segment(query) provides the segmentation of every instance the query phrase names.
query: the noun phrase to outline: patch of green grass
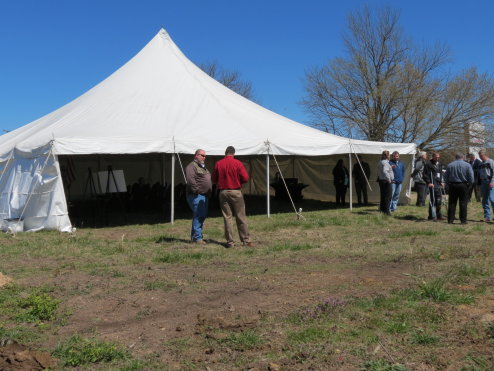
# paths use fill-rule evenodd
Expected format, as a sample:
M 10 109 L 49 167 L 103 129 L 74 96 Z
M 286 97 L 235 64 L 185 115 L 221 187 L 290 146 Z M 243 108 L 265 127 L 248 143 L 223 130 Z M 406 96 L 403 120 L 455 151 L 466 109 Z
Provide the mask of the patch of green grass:
M 13 340 L 19 343 L 26 344 L 32 343 L 40 338 L 40 335 L 34 328 L 28 327 L 17 326 L 9 328 L 5 327 L 0 324 L 0 343 L 6 340 Z
M 423 331 L 418 331 L 411 335 L 410 341 L 412 344 L 427 345 L 433 345 L 438 343 L 440 339 L 436 336 L 430 334 Z
M 180 352 L 190 347 L 191 343 L 191 339 L 187 338 L 175 338 L 177 339 L 172 339 L 165 342 L 162 344 L 167 348 L 172 349 Z
M 144 289 L 149 291 L 158 290 L 168 291 L 179 286 L 176 282 L 167 281 L 159 280 L 157 281 L 149 281 L 144 283 Z
M 438 324 L 444 322 L 446 319 L 446 315 L 437 307 L 433 305 L 429 302 L 422 303 L 418 303 L 413 307 L 413 311 L 412 315 L 419 321 L 425 323 Z
M 455 290 L 449 289 L 445 286 L 451 279 L 451 275 L 448 274 L 441 277 L 428 281 L 422 281 L 418 286 L 417 294 L 419 298 L 430 299 L 436 302 L 449 302 L 455 304 L 472 304 L 475 300 L 473 296 L 469 294 L 463 294 Z
M 155 257 L 154 261 L 162 263 L 187 263 L 195 261 L 209 260 L 217 255 L 212 253 L 203 251 L 189 252 L 184 252 L 172 251 L 170 252 L 166 251 L 161 253 Z
M 76 334 L 64 342 L 59 344 L 53 353 L 53 356 L 58 358 L 62 361 L 64 366 L 70 366 L 74 367 L 103 362 L 107 363 L 112 361 L 125 359 L 129 357 L 128 353 L 115 343 L 107 342 L 95 339 L 82 338 Z
M 329 331 L 325 329 L 317 327 L 308 327 L 298 331 L 290 331 L 287 336 L 287 341 L 292 344 L 299 344 L 316 342 L 329 337 L 330 335 Z
M 18 321 L 31 322 L 39 322 L 52 320 L 55 318 L 55 314 L 59 306 L 60 300 L 54 298 L 46 293 L 34 293 L 24 299 L 19 299 L 19 307 L 21 308 L 21 312 L 15 317 Z
M 273 246 L 272 246 L 265 250 L 267 252 L 291 251 L 301 251 L 319 248 L 319 246 L 317 245 L 312 244 L 308 243 L 300 244 L 287 243 L 283 243 L 281 244 L 277 244 Z
M 373 361 L 369 361 L 367 362 L 362 366 L 362 370 L 371 371 L 406 371 L 406 367 L 403 365 L 396 363 L 391 363 L 385 360 L 377 360 Z
M 403 333 L 407 332 L 410 328 L 410 324 L 406 321 L 398 320 L 400 321 L 395 321 L 387 322 L 384 327 L 385 331 L 392 334 Z
M 484 359 L 484 357 L 475 355 L 469 355 L 464 359 L 471 365 L 466 366 L 464 366 L 459 370 L 464 371 L 492 371 L 492 365 L 489 361 Z
M 494 339 L 494 322 L 490 322 L 486 324 L 486 334 L 488 338 L 493 339 Z
M 453 268 L 453 272 L 454 271 L 456 275 L 464 277 L 478 277 L 485 276 L 488 274 L 484 270 L 473 265 L 467 263 L 463 263 L 463 264 L 457 266 Z
M 409 237 L 422 236 L 435 236 L 439 234 L 439 232 L 438 231 L 430 230 L 408 230 L 406 231 L 399 232 L 397 233 L 393 233 L 388 236 L 391 238 Z
M 251 330 L 246 330 L 248 331 L 244 331 L 237 333 L 233 333 L 229 335 L 226 339 L 221 341 L 223 343 L 229 347 L 235 350 L 239 351 L 243 351 L 253 349 L 262 344 L 263 340 L 255 331 Z
M 28 289 L 17 285 L 7 285 L 0 290 L 0 315 L 5 315 L 18 321 L 25 322 L 36 322 L 49 321 L 55 319 L 55 315 L 59 305 L 60 300 L 54 298 L 48 293 L 50 289 L 45 287 Z

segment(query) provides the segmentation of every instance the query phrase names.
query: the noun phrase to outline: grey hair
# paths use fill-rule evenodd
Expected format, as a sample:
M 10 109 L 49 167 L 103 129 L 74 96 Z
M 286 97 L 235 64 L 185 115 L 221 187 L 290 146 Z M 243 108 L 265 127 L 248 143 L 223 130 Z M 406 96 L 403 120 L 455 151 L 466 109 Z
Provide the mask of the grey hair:
M 425 156 L 428 154 L 424 151 L 419 151 L 419 155 L 420 157 Z

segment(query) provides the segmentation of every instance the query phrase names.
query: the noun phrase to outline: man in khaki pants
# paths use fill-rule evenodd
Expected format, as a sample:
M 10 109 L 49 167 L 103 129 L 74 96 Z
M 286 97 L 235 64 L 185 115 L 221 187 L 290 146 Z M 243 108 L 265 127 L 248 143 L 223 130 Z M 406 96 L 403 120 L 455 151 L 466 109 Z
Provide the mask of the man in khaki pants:
M 219 191 L 219 197 L 220 207 L 223 215 L 225 228 L 225 237 L 227 241 L 227 247 L 234 247 L 232 224 L 232 217 L 235 216 L 238 231 L 240 239 L 244 246 L 253 247 L 254 245 L 250 239 L 246 215 L 245 214 L 245 205 L 243 196 L 240 187 L 250 179 L 243 164 L 238 160 L 234 158 L 235 150 L 234 146 L 228 146 L 225 151 L 225 157 L 216 163 L 212 177 L 212 182 L 216 184 Z

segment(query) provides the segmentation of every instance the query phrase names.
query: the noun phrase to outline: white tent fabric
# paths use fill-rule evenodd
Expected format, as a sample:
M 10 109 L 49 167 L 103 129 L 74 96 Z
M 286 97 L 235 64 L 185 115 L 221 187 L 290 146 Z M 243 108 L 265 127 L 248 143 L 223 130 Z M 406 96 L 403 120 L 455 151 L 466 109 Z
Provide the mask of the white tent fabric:
M 60 170 L 58 161 L 52 150 L 51 142 L 49 144 L 34 150 L 24 152 L 18 149 L 13 149 L 3 161 L 0 160 L 0 218 L 4 220 L 13 219 L 15 224 L 22 220 L 23 229 L 33 231 L 44 229 L 54 229 L 70 233 L 72 229 L 67 210 L 67 206 L 62 182 L 60 180 Z
M 194 64 L 179 50 L 166 31 L 162 29 L 136 56 L 102 82 L 78 98 L 55 111 L 16 130 L 0 136 L 0 163 L 4 164 L 12 153 L 32 154 L 50 144 L 53 155 L 173 153 L 193 153 L 199 146 L 206 147 L 209 155 L 222 155 L 226 146 L 234 144 L 238 155 L 258 155 L 265 154 L 307 156 L 320 156 L 348 153 L 375 154 L 387 149 L 397 150 L 402 154 L 413 154 L 416 149 L 414 144 L 389 143 L 354 140 L 325 133 L 283 117 L 248 100 L 228 89 L 210 77 Z M 0 184 L 0 192 L 12 199 L 12 193 L 27 191 L 14 185 L 18 181 L 10 178 L 15 171 L 1 174 L 10 180 Z M 11 161 L 25 161 L 20 157 L 16 155 Z M 61 185 L 53 188 L 57 192 L 64 189 Z M 58 162 L 52 164 L 59 174 Z M 14 213 L 8 212 L 8 217 L 13 217 Z M 61 183 L 59 175 L 55 183 Z M 11 164 L 15 168 L 22 165 Z

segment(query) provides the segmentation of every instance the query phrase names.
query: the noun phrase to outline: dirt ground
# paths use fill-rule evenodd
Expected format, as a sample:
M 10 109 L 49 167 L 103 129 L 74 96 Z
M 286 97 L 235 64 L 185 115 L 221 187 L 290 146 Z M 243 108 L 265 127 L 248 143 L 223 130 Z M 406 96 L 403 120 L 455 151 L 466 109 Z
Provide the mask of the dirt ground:
M 412 273 L 411 267 L 401 263 L 373 264 L 363 263 L 346 270 L 339 269 L 337 274 L 330 271 L 293 272 L 284 274 L 281 280 L 279 273 L 270 274 L 270 262 L 260 262 L 260 274 L 252 277 L 236 277 L 234 272 L 225 271 L 220 267 L 188 266 L 165 268 L 161 266 L 143 266 L 133 274 L 141 279 L 132 280 L 121 290 L 109 279 L 61 270 L 56 276 L 45 282 L 23 281 L 23 285 L 37 285 L 44 284 L 57 287 L 68 292 L 83 292 L 91 286 L 90 294 L 73 294 L 64 303 L 65 308 L 71 308 L 73 312 L 67 325 L 60 328 L 57 336 L 46 339 L 45 347 L 53 349 L 56 345 L 57 338 L 75 334 L 90 334 L 96 331 L 100 338 L 117 342 L 126 346 L 136 358 L 155 357 L 172 369 L 182 369 L 180 355 L 168 350 L 164 343 L 183 338 L 221 338 L 225 331 L 234 332 L 256 327 L 262 317 L 288 314 L 305 305 L 313 304 L 333 295 L 344 297 L 372 296 L 385 293 L 393 288 L 410 284 L 410 277 L 403 273 Z M 0 348 L 0 370 L 41 370 L 54 364 L 54 360 L 46 353 L 30 350 L 20 344 L 9 344 Z M 229 355 L 210 347 L 187 352 L 187 358 L 212 370 L 228 370 L 220 361 Z M 462 308 L 460 321 L 492 321 L 494 314 L 494 298 L 484 300 L 473 309 L 468 306 Z M 301 365 L 288 360 L 279 364 L 264 362 L 249 365 L 246 369 L 261 370 L 290 369 L 306 369 Z M 175 283 L 179 289 L 143 291 L 143 281 L 158 281 L 162 279 Z M 266 351 L 280 347 L 278 331 L 274 327 L 268 336 L 272 342 L 262 345 Z M 310 265 L 316 263 L 338 264 L 343 262 L 328 261 L 310 261 L 306 258 L 297 258 L 285 263 L 290 264 Z M 195 278 L 199 284 L 207 281 L 207 289 L 192 287 L 188 283 Z M 413 365 L 413 369 L 429 370 L 428 365 Z M 342 369 L 354 369 L 342 365 Z M 446 364 L 449 356 L 444 354 Z

